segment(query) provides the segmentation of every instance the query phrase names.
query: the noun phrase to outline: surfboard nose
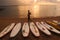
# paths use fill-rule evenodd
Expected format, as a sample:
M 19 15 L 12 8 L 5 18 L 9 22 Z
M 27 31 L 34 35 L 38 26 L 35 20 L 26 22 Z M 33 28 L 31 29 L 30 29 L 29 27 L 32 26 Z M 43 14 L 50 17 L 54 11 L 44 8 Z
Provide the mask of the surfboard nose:
M 35 36 L 38 37 L 41 35 L 38 33 L 36 33 Z
M 27 33 L 26 35 L 26 31 L 23 35 L 23 37 L 27 37 L 28 35 Z

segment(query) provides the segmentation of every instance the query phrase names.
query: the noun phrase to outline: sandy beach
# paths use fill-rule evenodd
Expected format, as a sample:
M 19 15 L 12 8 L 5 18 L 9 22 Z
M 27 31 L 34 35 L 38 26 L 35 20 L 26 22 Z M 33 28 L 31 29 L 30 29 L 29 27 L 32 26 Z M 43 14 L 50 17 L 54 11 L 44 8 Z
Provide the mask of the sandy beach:
M 23 37 L 21 31 L 22 33 L 21 29 L 20 31 L 14 38 L 10 38 L 10 36 L 9 38 L 10 32 L 4 36 L 5 37 L 0 38 L 0 40 L 60 40 L 60 35 L 56 34 L 52 32 L 51 31 L 52 35 L 51 36 L 47 36 L 47 35 L 40 31 L 38 32 L 40 32 L 40 36 L 39 37 L 35 37 L 31 32 L 30 30 L 29 36 L 25 38 Z M 0 32 L 8 25 L 13 22 L 17 23 L 20 22 L 22 23 L 22 26 L 24 22 L 28 22 L 27 18 L 0 18 Z M 58 20 L 59 22 L 60 18 L 60 17 L 54 17 L 48 18 L 50 17 L 46 18 L 31 18 L 31 22 L 30 20 L 31 23 L 33 20 L 34 23 L 38 21 L 38 22 L 48 20 L 52 21 L 50 20 Z

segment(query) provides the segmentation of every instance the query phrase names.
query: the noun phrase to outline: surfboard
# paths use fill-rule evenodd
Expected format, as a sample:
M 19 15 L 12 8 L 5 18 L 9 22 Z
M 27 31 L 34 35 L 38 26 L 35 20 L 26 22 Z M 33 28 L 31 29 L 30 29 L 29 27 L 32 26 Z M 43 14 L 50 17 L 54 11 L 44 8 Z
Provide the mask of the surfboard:
M 7 34 L 7 33 L 11 31 L 15 24 L 16 23 L 12 23 L 6 27 L 1 33 L 0 31 L 0 38 Z
M 27 22 L 26 21 L 23 25 L 22 29 L 22 33 L 23 37 L 28 37 L 29 33 L 29 26 Z
M 53 21 L 53 22 L 58 24 L 58 21 L 54 20 Z
M 59 31 L 50 25 L 46 24 L 48 23 L 42 22 L 41 22 L 47 29 L 58 34 L 60 34 L 60 31 Z
M 46 21 L 46 23 L 50 25 L 59 30 L 60 30 L 60 28 L 59 24 L 49 21 Z
M 52 21 L 58 25 L 60 25 L 60 22 L 59 22 L 55 20 Z
M 37 27 L 43 32 L 47 35 L 51 35 L 51 34 L 47 28 L 40 23 L 38 22 L 36 22 Z
M 14 28 L 13 28 L 11 32 L 10 37 L 15 37 L 17 35 L 21 28 L 21 23 L 17 23 Z
M 35 24 L 32 22 L 30 22 L 30 29 L 34 36 L 38 37 L 39 35 L 40 37 L 39 31 Z

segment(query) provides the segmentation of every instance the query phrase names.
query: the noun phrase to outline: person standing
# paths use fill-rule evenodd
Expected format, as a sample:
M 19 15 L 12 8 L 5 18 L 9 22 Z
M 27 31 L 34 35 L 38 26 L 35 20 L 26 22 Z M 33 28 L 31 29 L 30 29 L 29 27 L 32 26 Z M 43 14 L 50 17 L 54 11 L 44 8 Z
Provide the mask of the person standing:
M 28 23 L 30 21 L 30 17 L 31 13 L 29 9 L 28 11 Z

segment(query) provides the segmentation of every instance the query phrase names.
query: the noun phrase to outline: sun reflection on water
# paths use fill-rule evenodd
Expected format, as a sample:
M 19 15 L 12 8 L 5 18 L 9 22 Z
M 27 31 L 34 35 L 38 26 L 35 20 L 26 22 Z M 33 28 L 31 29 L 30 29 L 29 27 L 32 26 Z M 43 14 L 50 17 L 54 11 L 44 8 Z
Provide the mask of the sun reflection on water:
M 34 17 L 38 17 L 39 15 L 39 5 L 34 5 L 34 15 L 33 13 Z
M 30 10 L 31 14 L 32 19 L 33 18 L 37 18 L 43 16 L 48 16 L 48 13 L 51 13 L 52 14 L 54 9 L 52 5 L 55 5 L 55 3 L 48 2 L 40 1 L 42 2 L 37 2 L 37 0 L 33 0 L 33 4 L 24 6 L 20 6 L 18 7 L 19 11 L 20 18 L 21 17 L 26 17 L 27 19 L 28 10 Z M 25 2 L 28 4 L 28 1 Z M 44 7 L 43 8 L 43 6 L 44 6 Z M 51 6 L 51 7 L 50 8 L 50 6 Z M 46 10 L 46 8 L 47 8 L 47 9 Z M 52 9 L 51 10 L 51 8 L 52 8 Z M 43 11 L 44 11 L 44 12 L 43 13 Z M 48 12 L 47 13 L 47 11 L 48 11 Z M 47 15 L 44 15 L 45 14 Z M 50 16 L 50 15 L 49 14 L 49 16 Z

